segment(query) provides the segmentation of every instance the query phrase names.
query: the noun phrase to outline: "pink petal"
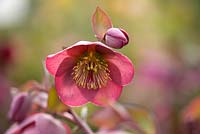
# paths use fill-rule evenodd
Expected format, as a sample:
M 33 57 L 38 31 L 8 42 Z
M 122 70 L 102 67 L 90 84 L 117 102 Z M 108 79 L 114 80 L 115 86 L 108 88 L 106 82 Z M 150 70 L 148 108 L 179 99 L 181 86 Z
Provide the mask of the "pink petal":
M 95 90 L 90 90 L 81 88 L 77 86 L 72 78 L 71 73 L 72 73 L 72 69 L 74 65 L 72 63 L 70 66 L 70 60 L 66 60 L 68 59 L 64 60 L 58 69 L 57 73 L 56 74 L 55 80 L 55 84 L 58 95 L 63 103 L 67 105 L 74 106 L 79 106 L 84 104 L 93 99 L 97 91 Z
M 73 70 L 72 70 L 76 63 L 76 58 L 72 57 L 68 57 L 64 59 L 58 68 L 56 73 L 55 76 L 58 76 L 62 75 L 66 73 L 71 73 L 69 74 L 70 76 L 68 77 L 71 77 L 71 74 Z
M 73 57 L 77 57 L 81 55 L 82 53 L 87 52 L 88 49 L 94 49 L 104 55 L 105 53 L 105 55 L 108 54 L 113 54 L 114 56 L 114 52 L 111 48 L 100 42 L 94 42 L 84 41 L 80 41 L 70 47 L 67 48 L 67 54 Z
M 96 95 L 92 101 L 94 103 L 98 105 L 102 105 L 102 106 L 107 104 L 108 102 L 112 102 L 117 100 L 120 96 L 122 91 L 122 86 L 121 86 L 117 84 L 111 80 L 112 81 L 108 81 L 107 86 L 100 89 L 98 89 L 98 91 Z
M 61 62 L 67 57 L 68 57 L 68 55 L 66 51 L 67 50 L 61 50 L 63 51 L 59 51 L 58 53 L 50 55 L 48 55 L 48 58 L 47 56 L 45 63 L 46 61 L 46 67 L 50 74 L 51 73 L 53 75 L 55 75 L 58 68 Z
M 92 43 L 90 42 L 85 41 L 82 41 L 78 42 L 70 47 L 67 48 L 54 54 L 48 55 L 45 62 L 46 62 L 46 67 L 49 72 L 53 75 L 55 75 L 59 66 L 64 59 L 71 56 L 74 57 L 76 57 L 80 55 L 85 51 L 87 50 L 87 46 L 84 46 Z
M 50 115 L 45 113 L 37 113 L 35 114 L 30 116 L 24 120 L 24 121 L 19 124 L 17 124 L 7 130 L 6 134 L 66 134 L 66 132 L 65 128 L 62 123 L 58 120 L 54 118 Z
M 102 43 L 100 42 L 94 42 L 84 41 L 80 41 L 69 47 L 67 48 L 54 54 L 47 56 L 46 61 L 46 67 L 49 72 L 53 75 L 55 75 L 59 66 L 64 59 L 68 57 L 73 57 L 78 58 L 78 57 L 89 49 L 95 48 L 98 51 L 103 54 L 114 54 L 114 52 L 108 47 Z
M 115 52 L 115 56 L 107 56 L 105 57 L 108 63 L 111 77 L 114 82 L 118 83 L 118 84 L 123 86 L 128 84 L 129 83 L 130 83 L 133 78 L 134 74 L 134 68 L 132 63 L 130 59 L 127 59 L 129 58 L 119 53 Z
M 80 41 L 71 46 L 67 48 L 67 54 L 73 57 L 77 57 L 81 55 L 83 53 L 87 51 L 88 47 L 88 45 L 91 45 L 92 43 L 93 42 L 85 41 Z
M 105 56 L 109 55 L 110 56 L 114 56 L 115 54 L 115 53 L 111 48 L 107 46 L 102 43 L 99 43 L 98 41 L 98 45 L 96 45 L 95 49 L 96 47 L 96 51 Z

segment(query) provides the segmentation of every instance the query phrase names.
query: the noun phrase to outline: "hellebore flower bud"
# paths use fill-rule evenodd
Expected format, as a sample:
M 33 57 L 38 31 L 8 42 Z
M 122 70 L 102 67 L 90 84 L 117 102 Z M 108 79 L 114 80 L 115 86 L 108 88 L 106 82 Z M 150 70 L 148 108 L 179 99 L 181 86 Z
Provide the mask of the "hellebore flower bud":
M 31 107 L 31 97 L 27 94 L 29 93 L 21 93 L 17 95 L 13 98 L 11 105 L 8 115 L 8 116 L 10 120 L 19 122 L 23 120 L 25 118 Z
M 109 29 L 108 29 L 104 36 L 104 39 L 103 40 L 106 45 L 113 48 L 119 49 L 128 44 L 129 40 L 128 33 L 122 29 L 118 28 L 111 28 Z

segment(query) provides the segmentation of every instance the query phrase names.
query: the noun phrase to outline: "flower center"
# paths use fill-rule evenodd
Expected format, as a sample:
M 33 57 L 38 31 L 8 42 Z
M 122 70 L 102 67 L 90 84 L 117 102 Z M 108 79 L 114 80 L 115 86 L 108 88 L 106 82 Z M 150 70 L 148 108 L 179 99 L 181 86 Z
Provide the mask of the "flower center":
M 76 65 L 77 66 L 74 66 L 72 75 L 75 82 L 79 87 L 90 89 L 98 89 L 103 87 L 106 86 L 108 80 L 111 80 L 110 76 L 110 72 L 108 68 L 108 65 L 101 55 L 99 53 L 92 51 L 88 51 L 90 52 L 86 52 L 83 56 L 82 55 L 79 59 Z

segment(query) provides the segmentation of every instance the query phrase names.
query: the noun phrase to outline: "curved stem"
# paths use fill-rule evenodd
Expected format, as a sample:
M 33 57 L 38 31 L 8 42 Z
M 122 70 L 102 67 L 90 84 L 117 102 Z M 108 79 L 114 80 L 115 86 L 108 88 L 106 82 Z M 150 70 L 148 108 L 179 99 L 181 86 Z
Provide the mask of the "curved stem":
M 75 121 L 80 128 L 85 131 L 85 134 L 94 134 L 90 127 L 85 123 L 87 122 L 84 122 L 71 108 L 69 111 L 69 114 L 70 112 L 73 117 Z

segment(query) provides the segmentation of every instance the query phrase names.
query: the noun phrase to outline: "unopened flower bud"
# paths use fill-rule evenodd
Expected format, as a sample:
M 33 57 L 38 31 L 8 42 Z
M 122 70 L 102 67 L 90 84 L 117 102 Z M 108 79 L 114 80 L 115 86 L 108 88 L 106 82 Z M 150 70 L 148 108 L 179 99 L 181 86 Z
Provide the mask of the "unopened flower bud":
M 9 111 L 8 116 L 10 120 L 19 122 L 23 120 L 25 118 L 31 107 L 31 98 L 29 94 L 27 93 L 20 93 L 14 97 L 12 101 L 11 106 Z
M 104 36 L 104 39 L 103 40 L 106 45 L 113 48 L 119 49 L 128 44 L 129 40 L 129 38 L 127 32 L 122 29 L 118 28 L 112 28 L 108 29 Z

